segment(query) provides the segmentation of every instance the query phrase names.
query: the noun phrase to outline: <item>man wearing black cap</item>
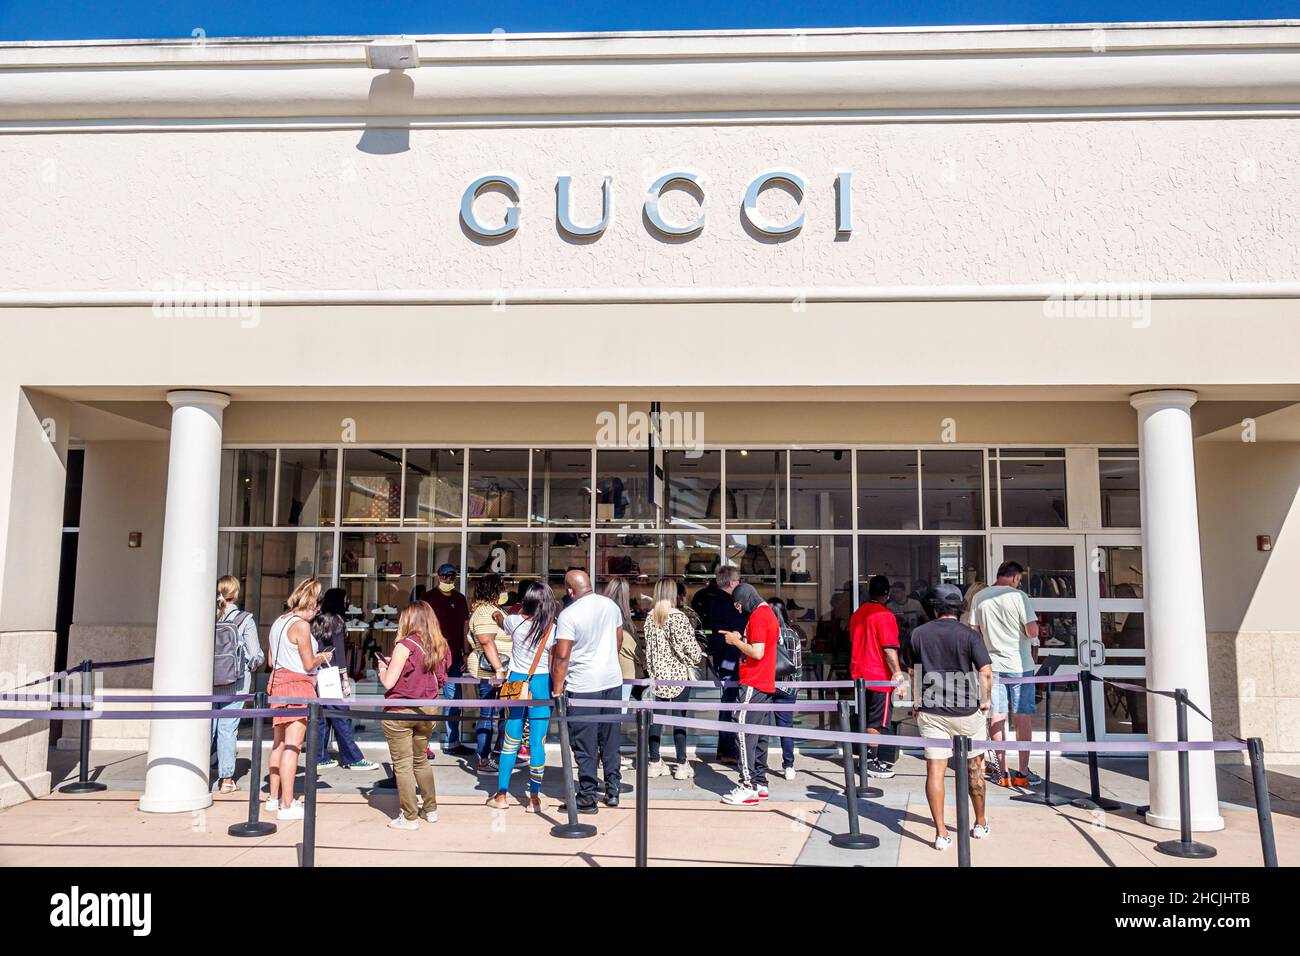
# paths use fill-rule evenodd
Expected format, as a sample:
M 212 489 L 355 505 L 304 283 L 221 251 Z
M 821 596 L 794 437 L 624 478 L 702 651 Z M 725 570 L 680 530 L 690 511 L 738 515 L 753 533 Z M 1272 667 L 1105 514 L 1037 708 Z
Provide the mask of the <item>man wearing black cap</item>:
M 948 741 L 959 735 L 978 740 L 987 739 L 987 716 L 991 702 L 992 668 L 989 654 L 979 633 L 957 620 L 964 609 L 963 593 L 951 584 L 939 584 L 930 592 L 928 602 L 935 619 L 914 629 L 908 638 L 912 663 L 914 711 L 921 737 Z M 953 752 L 950 744 L 925 747 L 927 773 L 926 794 L 936 829 L 935 850 L 945 850 L 951 846 L 944 818 L 946 767 Z M 985 813 L 983 749 L 971 749 L 968 760 L 969 795 L 973 805 L 975 822 L 970 835 L 977 839 L 990 835 Z
M 424 593 L 423 598 L 432 608 L 450 652 L 448 675 L 452 677 L 463 677 L 467 642 L 469 612 L 467 599 L 456 587 L 458 567 L 451 563 L 444 563 L 437 570 L 438 581 L 435 588 Z M 461 708 L 452 708 L 447 711 L 447 734 L 444 750 L 450 754 L 467 756 L 474 752 L 460 743 L 461 729 Z M 460 684 L 449 683 L 444 686 L 443 695 L 449 699 L 456 699 L 460 693 Z

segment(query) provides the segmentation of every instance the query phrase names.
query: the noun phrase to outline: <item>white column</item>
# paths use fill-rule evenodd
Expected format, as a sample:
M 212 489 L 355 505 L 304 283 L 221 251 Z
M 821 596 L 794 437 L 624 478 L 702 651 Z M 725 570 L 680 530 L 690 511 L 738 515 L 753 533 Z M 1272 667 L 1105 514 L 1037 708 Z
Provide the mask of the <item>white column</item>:
M 164 524 L 153 685 L 154 695 L 210 695 L 213 661 L 222 417 L 230 397 L 220 393 L 200 391 L 173 391 L 166 396 L 173 408 Z M 206 720 L 153 720 L 151 724 L 145 788 L 138 807 L 145 812 L 182 812 L 206 808 L 212 802 L 209 784 L 210 722 Z M 193 704 L 158 704 L 153 709 L 203 709 Z
M 1160 390 L 1133 394 L 1129 402 L 1138 411 L 1143 555 L 1146 619 L 1147 687 L 1164 690 L 1186 688 L 1193 703 L 1211 715 L 1192 429 L 1190 411 L 1197 398 L 1195 391 Z M 1177 753 L 1156 753 L 1149 756 L 1150 808 L 1146 819 L 1151 825 L 1174 830 L 1180 826 Z M 1190 785 L 1192 828 L 1197 831 L 1219 830 L 1225 826 L 1219 812 L 1214 755 L 1210 752 L 1190 753 Z M 1147 697 L 1151 740 L 1176 741 L 1176 705 L 1166 697 Z M 1189 709 L 1189 740 L 1213 740 L 1211 723 Z

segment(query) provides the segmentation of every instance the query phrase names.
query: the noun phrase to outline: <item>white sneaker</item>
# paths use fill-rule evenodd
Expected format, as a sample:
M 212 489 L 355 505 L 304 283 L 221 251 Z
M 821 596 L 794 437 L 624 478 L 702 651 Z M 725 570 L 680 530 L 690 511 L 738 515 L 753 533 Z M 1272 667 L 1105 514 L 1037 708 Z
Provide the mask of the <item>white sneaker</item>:
M 649 762 L 647 768 L 647 777 L 655 777 L 666 776 L 670 774 L 670 768 L 661 760 Z
M 949 849 L 952 845 L 952 841 L 951 837 L 945 836 L 940 837 L 936 836 L 933 846 L 936 850 L 941 851 Z
M 419 820 L 409 820 L 400 814 L 388 822 L 388 828 L 403 830 L 419 830 Z
M 765 800 L 769 798 L 769 788 L 765 785 L 761 785 L 756 788 L 755 792 L 759 800 Z
M 277 819 L 281 821 L 287 821 L 300 820 L 304 818 L 304 809 L 302 799 L 295 799 L 293 803 L 287 808 L 281 808 L 278 812 Z
M 688 763 L 681 763 L 676 765 L 672 769 L 672 775 L 674 779 L 681 781 L 692 779 L 695 773 Z
M 424 820 L 429 823 L 436 823 L 438 820 L 438 816 L 437 811 L 432 811 L 422 814 Z
M 970 831 L 970 836 L 975 839 L 980 839 L 987 838 L 990 834 L 990 830 L 988 825 L 975 824 Z
M 796 770 L 792 767 L 784 769 L 783 773 L 784 779 L 788 781 L 792 781 L 796 779 Z
M 384 605 L 380 610 L 383 615 L 390 616 L 395 616 L 398 612 L 396 608 L 390 605 Z
M 372 621 L 372 627 L 380 630 L 387 629 L 388 625 L 388 621 L 382 616 Z
M 756 805 L 759 801 L 758 794 L 753 790 L 748 789 L 738 786 L 730 792 L 722 797 L 722 802 L 731 805 Z
M 268 798 L 263 805 L 264 812 L 277 812 L 280 808 L 280 802 L 278 798 Z
M 363 609 L 353 604 L 349 604 L 345 614 L 353 616 L 363 614 Z
M 634 762 L 632 757 L 625 755 L 620 755 L 620 767 L 623 768 L 632 767 Z

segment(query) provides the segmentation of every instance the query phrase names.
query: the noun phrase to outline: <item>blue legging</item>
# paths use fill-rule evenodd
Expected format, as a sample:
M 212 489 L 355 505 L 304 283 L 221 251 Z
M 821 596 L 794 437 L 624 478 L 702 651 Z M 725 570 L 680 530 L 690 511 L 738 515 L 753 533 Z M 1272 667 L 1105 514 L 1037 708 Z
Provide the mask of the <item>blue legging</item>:
M 499 766 L 498 791 L 507 791 L 523 736 L 525 723 L 527 719 L 530 754 L 529 793 L 534 795 L 540 792 L 546 761 L 545 742 L 549 726 L 550 706 L 509 707 L 506 719 Z M 551 696 L 549 674 L 541 673 L 534 676 L 528 681 L 533 699 L 547 699 Z M 526 680 L 527 674 L 512 671 L 507 679 L 513 681 Z

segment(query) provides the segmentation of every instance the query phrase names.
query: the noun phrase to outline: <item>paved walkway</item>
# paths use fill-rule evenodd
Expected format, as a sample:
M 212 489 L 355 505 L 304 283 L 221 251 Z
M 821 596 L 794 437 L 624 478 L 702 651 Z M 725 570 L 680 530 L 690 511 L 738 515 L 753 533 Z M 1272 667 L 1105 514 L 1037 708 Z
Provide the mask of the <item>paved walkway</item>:
M 771 801 L 755 808 L 732 808 L 717 801 L 735 782 L 731 771 L 694 760 L 694 781 L 651 780 L 650 865 L 775 865 L 956 866 L 956 852 L 938 853 L 930 847 L 933 831 L 923 793 L 923 763 L 904 755 L 896 778 L 881 782 L 884 795 L 859 802 L 863 830 L 882 839 L 879 850 L 845 851 L 830 846 L 829 837 L 848 828 L 841 766 L 825 757 L 800 755 L 795 781 L 773 780 Z M 481 805 L 495 778 L 477 777 L 463 762 L 440 753 L 435 762 L 440 821 L 414 832 L 393 831 L 384 825 L 396 811 L 396 792 L 376 786 L 386 772 L 332 769 L 321 772 L 317 865 L 466 865 L 631 866 L 635 843 L 634 800 L 581 819 L 598 827 L 596 838 L 566 842 L 549 836 L 549 826 L 563 818 L 558 767 L 548 771 L 542 817 L 525 813 L 520 805 L 496 812 Z M 193 814 L 145 815 L 135 807 L 143 776 L 144 754 L 96 751 L 92 756 L 93 775 L 112 788 L 103 794 L 76 796 L 56 794 L 0 812 L 0 865 L 106 865 L 293 866 L 299 861 L 302 823 L 283 823 L 275 835 L 255 841 L 229 837 L 225 827 L 247 816 L 247 793 L 217 797 L 211 809 Z M 1106 760 L 1101 776 L 1104 793 L 1126 806 L 1110 814 L 1071 807 L 1049 808 L 1017 801 L 1006 791 L 990 788 L 989 816 L 993 837 L 972 843 L 973 865 L 1187 866 L 1260 865 L 1261 856 L 1247 768 L 1221 767 L 1220 786 L 1226 830 L 1196 837 L 1220 850 L 1216 859 L 1189 863 L 1156 853 L 1154 844 L 1175 834 L 1146 826 L 1133 810 L 1146 799 L 1145 760 Z M 1300 778 L 1293 767 L 1270 773 L 1276 832 L 1282 865 L 1300 864 Z M 1087 782 L 1085 762 L 1054 760 L 1054 777 L 1067 795 L 1080 795 Z M 51 751 L 56 780 L 76 776 L 75 754 Z M 623 792 L 631 795 L 632 772 L 623 775 Z M 948 824 L 956 825 L 951 792 Z M 246 745 L 238 771 L 246 776 Z

